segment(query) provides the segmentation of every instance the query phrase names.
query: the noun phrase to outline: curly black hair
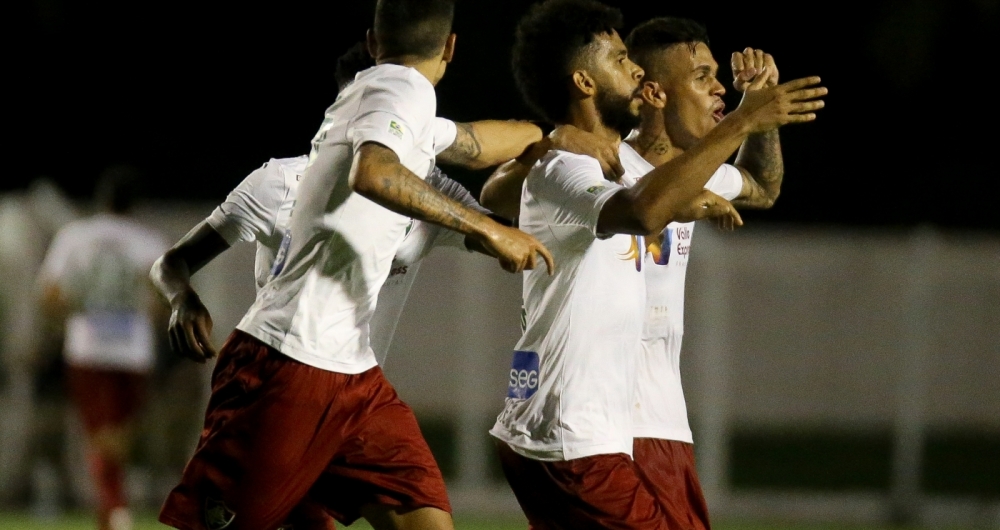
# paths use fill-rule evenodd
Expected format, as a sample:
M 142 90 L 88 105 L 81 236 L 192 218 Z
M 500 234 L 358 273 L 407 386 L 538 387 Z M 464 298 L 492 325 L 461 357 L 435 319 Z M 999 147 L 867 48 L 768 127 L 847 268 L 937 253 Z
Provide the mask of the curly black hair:
M 512 64 L 515 81 L 526 103 L 544 119 L 557 124 L 565 119 L 570 101 L 569 89 L 566 83 L 570 74 L 570 66 L 580 52 L 600 34 L 610 34 L 623 26 L 623 18 L 620 10 L 603 4 L 595 0 L 547 0 L 532 6 L 518 24 L 512 54 Z
M 370 55 L 364 42 L 358 42 L 337 59 L 336 68 L 334 77 L 338 87 L 338 90 L 342 91 L 346 85 L 352 82 L 355 78 L 356 74 L 375 65 L 375 61 Z
M 661 17 L 652 19 L 641 24 L 634 28 L 625 39 L 626 46 L 633 61 L 648 72 L 652 71 L 656 65 L 652 64 L 652 53 L 664 50 L 676 44 L 686 44 L 693 45 L 699 43 L 710 44 L 707 29 L 701 24 L 690 19 L 671 17 Z

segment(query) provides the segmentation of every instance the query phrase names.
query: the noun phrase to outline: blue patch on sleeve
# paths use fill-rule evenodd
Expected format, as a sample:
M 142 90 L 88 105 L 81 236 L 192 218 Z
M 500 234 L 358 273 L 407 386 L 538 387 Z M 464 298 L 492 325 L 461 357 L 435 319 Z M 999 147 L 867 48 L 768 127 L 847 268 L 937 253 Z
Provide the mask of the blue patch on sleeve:
M 539 381 L 539 358 L 537 353 L 525 351 L 515 351 L 513 357 L 509 378 L 507 397 L 517 399 L 527 399 L 533 396 L 538 389 Z

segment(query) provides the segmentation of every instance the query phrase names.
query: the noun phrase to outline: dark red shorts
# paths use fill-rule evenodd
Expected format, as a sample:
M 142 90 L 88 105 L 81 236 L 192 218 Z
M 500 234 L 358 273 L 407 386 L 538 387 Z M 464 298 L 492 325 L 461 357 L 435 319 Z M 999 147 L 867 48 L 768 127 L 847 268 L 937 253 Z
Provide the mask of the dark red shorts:
M 185 530 L 225 530 L 274 529 L 287 522 L 315 529 L 316 523 L 306 525 L 296 519 L 303 514 L 315 522 L 318 510 L 348 525 L 360 517 L 362 505 L 381 504 L 406 510 L 431 507 L 451 512 L 443 479 L 410 408 L 401 401 L 378 367 L 353 375 L 332 372 L 305 365 L 282 354 L 237 329 L 222 347 L 213 376 L 212 391 L 202 435 L 195 453 L 185 469 L 181 483 L 169 495 L 160 513 L 160 522 Z
M 669 528 L 662 509 L 637 474 L 632 460 L 625 454 L 598 455 L 566 461 L 547 462 L 530 459 L 516 453 L 506 443 L 498 441 L 497 446 L 502 467 L 512 489 L 533 530 L 592 530 L 604 529 L 627 530 L 665 530 Z
M 685 442 L 647 438 L 635 438 L 633 446 L 634 461 L 640 475 L 666 512 L 672 527 L 688 530 L 710 530 L 710 526 L 707 505 L 696 473 L 693 445 Z
M 67 368 L 67 383 L 70 395 L 80 412 L 86 432 L 92 434 L 101 428 L 123 425 L 135 419 L 144 400 L 148 376 L 143 373 L 84 367 L 70 364 Z

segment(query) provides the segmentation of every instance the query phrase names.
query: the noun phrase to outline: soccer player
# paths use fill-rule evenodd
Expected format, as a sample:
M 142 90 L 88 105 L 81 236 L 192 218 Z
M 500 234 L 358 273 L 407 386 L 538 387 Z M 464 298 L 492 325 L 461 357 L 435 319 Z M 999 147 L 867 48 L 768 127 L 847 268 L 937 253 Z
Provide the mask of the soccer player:
M 48 316 L 65 322 L 64 357 L 66 362 L 69 393 L 81 416 L 85 432 L 89 469 L 96 487 L 98 503 L 98 527 L 102 530 L 126 530 L 132 527 L 124 490 L 124 468 L 130 453 L 134 424 L 143 400 L 147 379 L 154 366 L 155 342 L 152 320 L 156 306 L 146 278 L 146 271 L 167 246 L 161 235 L 131 219 L 128 215 L 132 204 L 132 177 L 127 171 L 112 169 L 103 176 L 99 184 L 97 198 L 103 211 L 90 217 L 69 223 L 57 233 L 41 267 L 40 282 L 43 289 L 43 308 Z
M 810 121 L 821 105 L 815 77 L 747 93 L 739 107 L 684 154 L 644 174 L 631 171 L 624 155 L 632 148 L 620 147 L 625 174 L 621 184 L 606 181 L 595 159 L 556 151 L 546 153 L 525 180 L 519 215 L 520 227 L 544 242 L 561 265 L 552 277 L 528 270 L 523 277 L 527 327 L 513 354 L 506 404 L 493 429 L 505 474 L 533 529 L 670 528 L 665 512 L 636 471 L 632 461 L 632 414 L 646 294 L 641 236 L 658 233 L 670 222 L 722 216 L 739 225 L 739 218 L 728 201 L 703 188 L 716 171 L 749 135 L 788 123 Z M 548 0 L 534 6 L 518 25 L 512 59 L 518 87 L 530 106 L 554 123 L 568 123 L 615 141 L 639 125 L 643 70 L 631 61 L 616 29 L 621 26 L 621 12 L 593 0 Z
M 553 271 L 551 256 L 537 240 L 445 197 L 422 179 L 434 164 L 435 85 L 441 78 L 455 50 L 452 0 L 379 0 L 368 44 L 379 65 L 359 74 L 326 112 L 301 182 L 290 224 L 275 260 L 274 275 L 259 292 L 253 306 L 219 352 L 203 435 L 179 485 L 168 496 L 159 519 L 179 529 L 272 529 L 288 523 L 297 528 L 332 528 L 327 513 L 347 524 L 363 516 L 377 528 L 453 528 L 443 479 L 409 409 L 383 376 L 369 342 L 369 323 L 378 297 L 410 218 L 441 225 L 462 233 L 512 271 L 534 268 L 539 253 Z
M 704 530 L 710 529 L 708 511 L 694 465 L 693 438 L 688 421 L 680 374 L 680 358 L 683 328 L 685 278 L 695 223 L 674 223 L 660 234 L 647 238 L 644 261 L 646 280 L 646 321 L 638 364 L 635 406 L 633 416 L 634 458 L 643 478 L 677 527 Z M 706 136 L 723 119 L 725 87 L 717 80 L 718 65 L 711 54 L 706 28 L 691 20 L 676 18 L 655 18 L 636 27 L 625 41 L 631 57 L 644 69 L 642 123 L 628 142 L 641 157 L 630 156 L 622 162 L 636 167 L 636 171 L 647 171 L 680 155 Z M 771 208 L 780 191 L 783 169 L 778 129 L 750 135 L 741 146 L 734 165 L 723 164 L 708 182 L 705 188 L 729 200 L 738 208 Z M 778 71 L 771 55 L 749 48 L 733 54 L 732 67 L 737 90 L 778 85 Z

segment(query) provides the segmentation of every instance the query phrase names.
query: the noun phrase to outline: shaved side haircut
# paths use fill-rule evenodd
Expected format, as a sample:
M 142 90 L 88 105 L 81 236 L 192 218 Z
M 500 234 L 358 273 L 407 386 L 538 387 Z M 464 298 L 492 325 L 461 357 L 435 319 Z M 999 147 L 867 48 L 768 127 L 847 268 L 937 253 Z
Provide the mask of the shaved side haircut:
M 452 31 L 455 4 L 455 0 L 379 0 L 376 7 L 374 32 L 380 48 L 380 55 L 384 57 L 393 57 L 412 56 L 424 59 L 433 57 L 441 51 Z
M 644 22 L 632 30 L 625 40 L 630 58 L 646 71 L 648 75 L 659 70 L 663 65 L 658 64 L 653 55 L 678 44 L 688 44 L 693 54 L 695 45 L 699 43 L 710 45 L 706 28 L 702 24 L 686 18 L 660 17 Z

